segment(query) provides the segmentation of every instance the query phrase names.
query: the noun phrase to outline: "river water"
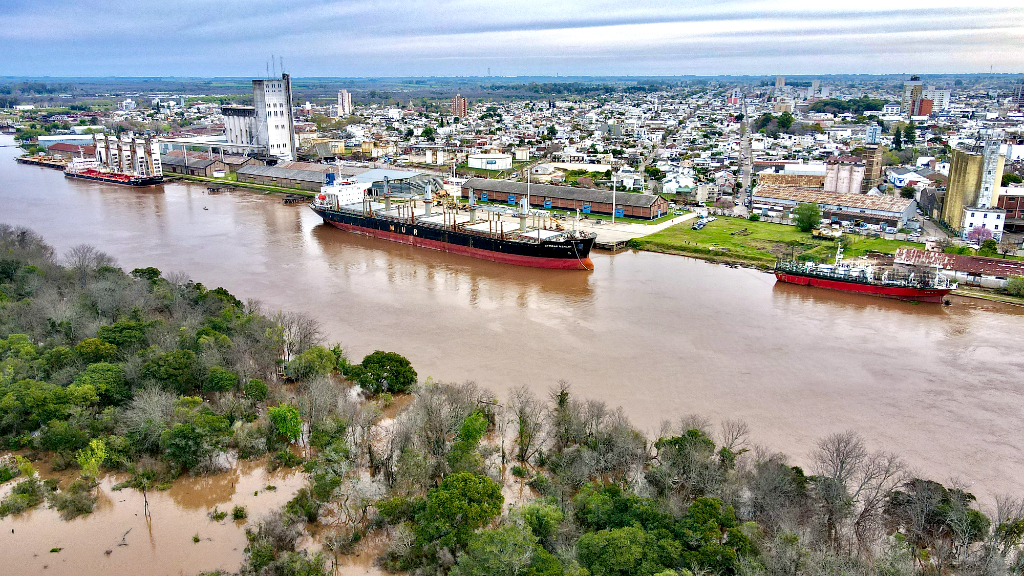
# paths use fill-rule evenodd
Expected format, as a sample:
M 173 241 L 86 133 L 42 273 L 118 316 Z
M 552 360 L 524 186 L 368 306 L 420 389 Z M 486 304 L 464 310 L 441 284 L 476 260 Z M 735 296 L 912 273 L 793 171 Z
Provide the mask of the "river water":
M 306 312 L 319 318 L 330 341 L 340 342 L 354 360 L 376 349 L 397 351 L 410 358 L 421 377 L 449 381 L 472 380 L 501 394 L 521 384 L 543 395 L 560 380 L 568 380 L 574 393 L 621 407 L 638 427 L 655 435 L 661 422 L 696 413 L 714 420 L 729 418 L 747 420 L 756 443 L 788 453 L 796 463 L 805 464 L 817 438 L 850 428 L 863 434 L 870 448 L 897 452 L 920 474 L 945 482 L 956 479 L 975 491 L 986 505 L 996 493 L 1023 494 L 1022 421 L 1024 308 L 955 297 L 952 306 L 921 305 L 775 283 L 773 275 L 675 256 L 647 253 L 593 254 L 594 272 L 540 270 L 506 266 L 353 235 L 326 226 L 306 206 L 283 206 L 280 196 L 243 192 L 209 195 L 203 186 L 174 183 L 140 190 L 65 179 L 59 171 L 15 164 L 16 148 L 0 148 L 0 222 L 32 227 L 60 251 L 87 242 L 114 256 L 125 269 L 153 265 L 165 272 L 184 271 L 209 287 L 223 286 L 241 299 L 259 299 L 272 308 Z

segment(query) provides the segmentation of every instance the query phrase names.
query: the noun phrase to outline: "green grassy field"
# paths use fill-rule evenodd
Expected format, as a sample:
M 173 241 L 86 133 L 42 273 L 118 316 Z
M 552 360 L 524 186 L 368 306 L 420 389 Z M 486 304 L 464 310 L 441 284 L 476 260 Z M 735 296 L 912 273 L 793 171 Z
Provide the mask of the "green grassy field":
M 698 231 L 692 230 L 692 221 L 673 226 L 657 233 L 630 241 L 632 247 L 646 250 L 689 255 L 713 260 L 749 263 L 762 266 L 772 266 L 777 259 L 792 257 L 822 261 L 833 257 L 836 249 L 835 241 L 813 239 L 810 233 L 803 233 L 793 226 L 744 220 L 735 218 L 720 218 Z M 923 244 L 911 242 L 869 238 L 853 235 L 844 235 L 843 241 L 845 257 L 855 257 L 871 252 L 892 254 L 901 246 L 923 248 Z

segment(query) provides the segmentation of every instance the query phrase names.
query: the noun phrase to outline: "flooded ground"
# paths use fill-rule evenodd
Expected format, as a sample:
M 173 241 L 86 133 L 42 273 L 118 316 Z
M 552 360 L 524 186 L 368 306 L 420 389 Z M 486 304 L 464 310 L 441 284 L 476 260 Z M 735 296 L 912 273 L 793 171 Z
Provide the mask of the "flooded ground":
M 84 241 L 112 254 L 123 267 L 155 266 L 164 271 L 186 271 L 207 286 L 223 286 L 242 299 L 260 299 L 270 307 L 311 313 L 323 323 L 328 340 L 340 342 L 355 360 L 378 348 L 407 355 L 421 376 L 448 381 L 473 380 L 499 394 L 523 384 L 543 395 L 562 378 L 571 383 L 574 393 L 622 407 L 637 426 L 654 435 L 662 422 L 696 412 L 712 419 L 739 418 L 750 423 L 754 441 L 787 453 L 802 465 L 819 437 L 850 428 L 863 433 L 870 447 L 899 453 L 921 474 L 944 482 L 956 478 L 977 492 L 986 506 L 995 493 L 1023 494 L 1024 456 L 1020 440 L 1024 425 L 1024 359 L 1018 344 L 1024 329 L 1024 308 L 959 298 L 949 307 L 913 304 L 776 283 L 773 276 L 749 269 L 734 269 L 687 258 L 649 253 L 594 254 L 595 272 L 555 271 L 511 267 L 348 234 L 325 225 L 307 207 L 282 205 L 280 197 L 242 192 L 209 195 L 202 185 L 171 184 L 140 190 L 64 179 L 58 171 L 15 164 L 16 149 L 0 148 L 0 222 L 30 226 L 61 251 Z M 22 521 L 57 536 L 63 533 L 44 511 Z
M 145 516 L 145 502 L 141 492 L 133 489 L 111 490 L 122 479 L 109 474 L 100 482 L 95 512 L 69 521 L 61 520 L 58 512 L 45 506 L 0 521 L 0 559 L 3 565 L 17 570 L 0 569 L 0 573 L 26 575 L 137 574 L 147 576 L 190 574 L 218 569 L 237 571 L 246 543 L 244 525 L 285 504 L 305 482 L 305 476 L 298 469 L 282 469 L 268 474 L 265 460 L 239 463 L 232 471 L 214 475 L 181 478 L 167 491 L 148 491 L 150 518 Z M 207 516 L 215 508 L 230 513 L 235 505 L 246 507 L 250 519 L 236 522 L 229 516 L 218 523 Z M 53 474 L 44 466 L 40 471 L 41 476 L 62 478 L 62 486 L 71 479 L 67 474 Z M 4 485 L 0 493 L 6 495 L 16 480 Z

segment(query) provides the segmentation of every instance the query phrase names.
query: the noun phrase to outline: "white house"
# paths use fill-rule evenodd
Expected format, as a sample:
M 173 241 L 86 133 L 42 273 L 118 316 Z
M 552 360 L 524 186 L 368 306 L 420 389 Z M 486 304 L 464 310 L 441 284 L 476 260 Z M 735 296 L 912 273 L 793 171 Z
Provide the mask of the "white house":
M 997 241 L 1001 240 L 1005 222 L 1005 211 L 1001 209 L 986 209 L 965 207 L 964 209 L 962 230 L 961 235 L 966 240 L 974 228 L 980 228 L 989 230 L 992 234 L 992 238 Z

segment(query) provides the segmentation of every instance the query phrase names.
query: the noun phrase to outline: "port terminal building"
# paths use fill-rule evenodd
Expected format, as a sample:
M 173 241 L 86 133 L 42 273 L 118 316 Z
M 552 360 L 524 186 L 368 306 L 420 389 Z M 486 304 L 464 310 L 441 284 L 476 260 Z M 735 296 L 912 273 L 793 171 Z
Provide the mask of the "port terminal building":
M 611 215 L 613 210 L 613 195 L 611 191 L 543 184 L 533 184 L 529 186 L 530 205 L 536 208 L 566 210 L 578 210 L 584 214 L 594 214 Z M 476 201 L 506 203 L 510 205 L 516 205 L 527 196 L 528 183 L 478 178 L 471 178 L 462 185 L 462 198 L 469 200 L 471 193 Z M 659 195 L 619 192 L 614 195 L 615 216 L 644 219 L 655 219 L 669 213 L 668 202 Z

